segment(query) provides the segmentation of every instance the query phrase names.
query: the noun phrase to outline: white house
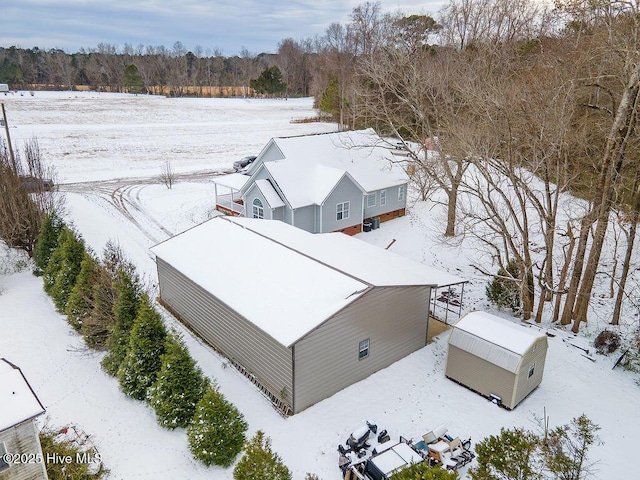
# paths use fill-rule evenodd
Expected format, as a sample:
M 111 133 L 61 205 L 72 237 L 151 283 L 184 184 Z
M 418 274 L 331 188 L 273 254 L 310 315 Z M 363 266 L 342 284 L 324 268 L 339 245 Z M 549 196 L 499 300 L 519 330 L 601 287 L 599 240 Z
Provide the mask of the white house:
M 408 178 L 403 164 L 407 158 L 394 156 L 394 149 L 371 129 L 364 130 L 271 139 L 251 165 L 247 175 L 233 174 L 216 178 L 216 208 L 225 213 L 255 218 L 276 219 L 313 233 L 340 232 L 354 234 L 368 228 L 370 222 L 373 229 L 382 222 L 405 214 Z

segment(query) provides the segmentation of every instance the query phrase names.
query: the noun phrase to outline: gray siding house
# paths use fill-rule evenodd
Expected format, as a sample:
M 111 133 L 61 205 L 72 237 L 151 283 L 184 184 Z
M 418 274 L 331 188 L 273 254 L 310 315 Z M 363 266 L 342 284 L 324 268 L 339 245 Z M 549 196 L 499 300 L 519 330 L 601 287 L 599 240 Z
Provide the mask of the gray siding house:
M 454 283 L 458 279 L 341 233 L 315 235 L 282 222 L 221 215 L 153 247 L 157 262 L 161 304 L 223 355 L 258 386 L 280 409 L 288 413 L 297 413 L 426 345 L 431 290 L 442 282 Z
M 42 452 L 38 432 L 35 425 L 35 418 L 43 414 L 45 410 L 19 368 L 3 358 L 0 361 L 0 480 L 35 480 L 48 479 L 44 462 L 20 462 L 12 463 L 7 461 L 3 454 L 20 454 L 34 458 L 38 455 L 42 457 Z
M 405 214 L 408 177 L 401 163 L 406 160 L 394 157 L 394 151 L 372 129 L 367 130 L 271 139 L 251 166 L 248 175 L 233 174 L 216 178 L 216 208 L 224 213 L 255 218 L 278 219 L 313 233 L 338 232 L 353 234 L 362 232 L 363 223 L 376 219 L 382 222 Z
M 498 397 L 502 405 L 508 409 L 514 408 L 542 382 L 548 344 L 546 335 L 532 329 L 484 312 L 477 311 L 468 313 L 455 324 L 449 337 L 446 369 L 445 376 L 489 398 Z

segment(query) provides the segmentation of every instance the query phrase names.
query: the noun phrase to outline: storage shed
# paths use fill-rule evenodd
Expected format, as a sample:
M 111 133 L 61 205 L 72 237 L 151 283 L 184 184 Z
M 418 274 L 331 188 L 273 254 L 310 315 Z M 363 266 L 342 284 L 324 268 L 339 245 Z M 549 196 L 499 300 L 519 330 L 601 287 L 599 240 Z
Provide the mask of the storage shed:
M 476 311 L 467 314 L 457 322 L 451 332 L 448 343 L 448 352 L 445 376 L 493 400 L 498 401 L 508 409 L 513 409 L 542 382 L 547 348 L 547 335 L 532 328 L 509 321 L 485 312 Z
M 0 480 L 46 480 L 47 476 L 44 462 L 30 461 L 10 461 L 13 455 L 20 455 L 24 459 L 30 459 L 42 458 L 42 452 L 38 432 L 35 425 L 35 418 L 44 413 L 44 408 L 19 368 L 3 358 L 0 361 Z
M 460 279 L 340 233 L 312 234 L 279 221 L 222 216 L 209 220 L 150 249 L 156 254 L 161 303 L 185 324 L 226 357 L 261 389 L 279 408 L 288 413 L 296 413 L 389 365 L 426 345 L 431 288 L 442 283 L 454 283 Z

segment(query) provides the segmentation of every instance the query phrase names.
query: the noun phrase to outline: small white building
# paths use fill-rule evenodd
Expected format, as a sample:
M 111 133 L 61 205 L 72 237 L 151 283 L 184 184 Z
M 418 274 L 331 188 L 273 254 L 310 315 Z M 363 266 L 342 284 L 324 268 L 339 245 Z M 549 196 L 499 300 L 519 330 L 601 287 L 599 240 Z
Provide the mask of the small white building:
M 499 399 L 502 405 L 511 410 L 536 388 L 542 380 L 548 344 L 546 335 L 536 330 L 481 311 L 475 311 L 467 314 L 454 325 L 449 338 L 445 376 L 489 398 Z
M 8 84 L 4 83 L 0 83 L 0 93 L 4 93 L 9 92 L 9 88 Z
M 0 361 L 0 480 L 48 480 L 44 461 L 29 461 L 11 462 L 9 456 L 18 454 L 25 459 L 34 459 L 42 458 L 42 453 L 38 431 L 35 424 L 35 419 L 46 411 L 19 368 L 3 358 Z

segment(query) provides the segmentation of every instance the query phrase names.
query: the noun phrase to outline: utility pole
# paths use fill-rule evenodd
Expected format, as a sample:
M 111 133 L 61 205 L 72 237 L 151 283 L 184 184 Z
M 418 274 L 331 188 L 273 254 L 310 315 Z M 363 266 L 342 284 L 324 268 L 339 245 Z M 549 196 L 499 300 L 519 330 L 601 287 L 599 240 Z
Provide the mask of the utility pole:
M 0 103 L 1 109 L 2 109 L 3 121 L 5 128 L 6 134 L 9 153 L 10 159 L 12 163 L 14 173 L 17 177 L 18 173 L 17 166 L 11 142 L 9 130 L 4 103 Z

